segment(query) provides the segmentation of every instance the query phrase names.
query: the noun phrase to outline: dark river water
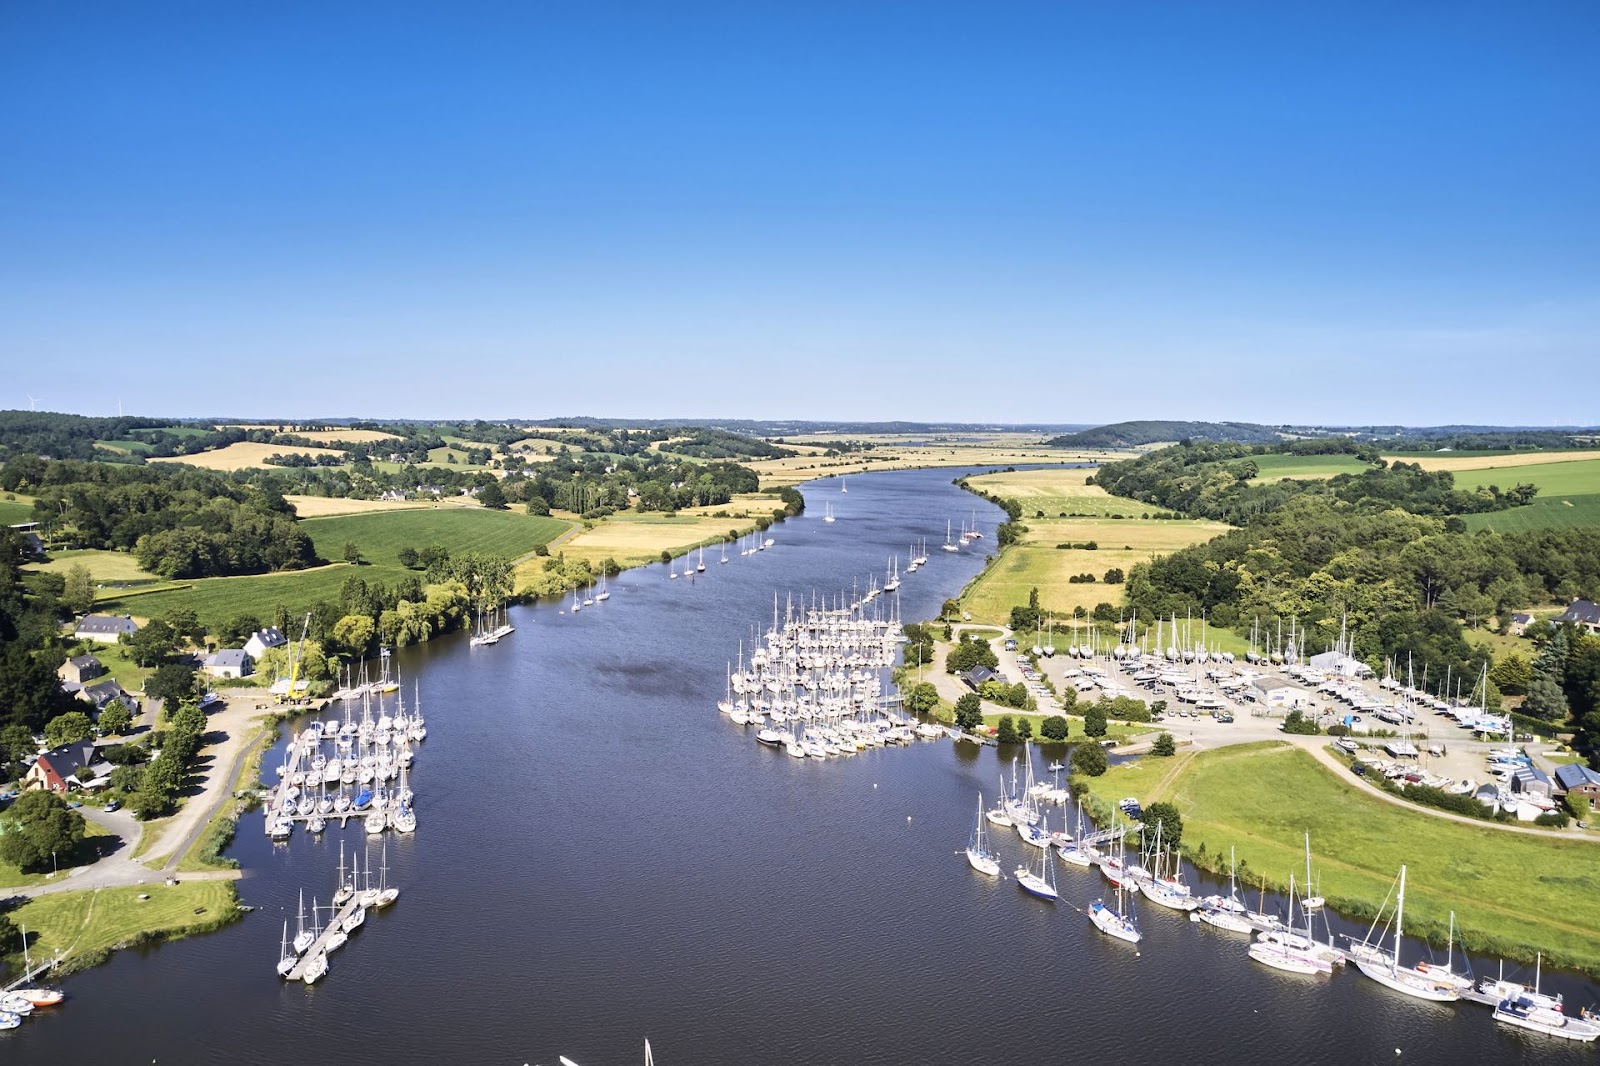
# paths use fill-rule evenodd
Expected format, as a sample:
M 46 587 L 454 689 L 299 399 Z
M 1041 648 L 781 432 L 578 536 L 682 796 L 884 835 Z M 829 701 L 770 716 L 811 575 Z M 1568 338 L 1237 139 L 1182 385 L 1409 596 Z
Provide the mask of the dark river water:
M 570 616 L 554 605 L 514 610 L 517 633 L 496 647 L 470 650 L 463 635 L 404 652 L 398 666 L 419 681 L 430 732 L 414 764 L 419 830 L 389 843 L 388 866 L 403 895 L 332 957 L 329 977 L 311 989 L 275 977 L 281 927 L 300 890 L 329 897 L 341 834 L 271 845 L 258 812 L 245 818 L 230 853 L 243 863 L 242 900 L 260 909 L 225 931 L 153 949 L 118 953 L 108 965 L 68 979 L 69 1005 L 0 1036 L 0 1063 L 546 1063 L 564 1054 L 584 1066 L 640 1063 L 646 1036 L 661 1066 L 816 1063 L 1445 1063 L 1594 1061 L 1599 1052 L 1505 1030 L 1484 1007 L 1412 1002 L 1349 970 L 1316 980 L 1271 972 L 1245 958 L 1246 940 L 1147 906 L 1140 950 L 1100 935 L 1074 907 L 1102 894 L 1098 873 L 1059 866 L 1063 902 L 1053 907 L 972 873 L 962 857 L 979 791 L 994 791 L 999 752 L 941 741 L 816 762 L 765 749 L 714 709 L 738 642 L 771 621 L 773 592 L 835 595 L 926 535 L 932 559 L 898 593 L 904 618 L 929 618 L 979 570 L 1001 512 L 977 500 L 982 550 L 940 552 L 946 521 L 972 515 L 974 503 L 945 470 L 874 474 L 807 486 L 809 514 L 773 527 L 774 548 L 676 581 L 658 564 L 616 578 L 611 601 Z M 1005 871 L 1024 854 L 1010 835 L 995 840 Z M 1559 980 L 1575 1010 L 1594 990 Z M 345 840 L 362 846 L 359 822 Z

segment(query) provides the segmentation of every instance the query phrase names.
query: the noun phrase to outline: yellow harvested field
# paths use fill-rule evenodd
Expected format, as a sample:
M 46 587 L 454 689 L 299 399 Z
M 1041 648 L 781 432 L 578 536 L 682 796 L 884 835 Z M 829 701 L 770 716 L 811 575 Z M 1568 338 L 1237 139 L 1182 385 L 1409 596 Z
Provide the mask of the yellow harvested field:
M 1509 453 L 1504 455 L 1454 455 L 1448 453 L 1423 457 L 1385 456 L 1386 461 L 1413 463 L 1428 471 L 1452 471 L 1496 469 L 1600 459 L 1600 450 Z
M 331 445 L 363 443 L 402 439 L 396 435 L 382 431 L 364 430 L 326 430 L 322 431 L 299 431 L 294 434 L 321 444 Z
M 811 454 L 779 459 L 750 461 L 745 464 L 760 473 L 763 487 L 777 487 L 833 475 L 928 467 L 983 466 L 1002 467 L 1016 465 L 1098 462 L 1130 457 L 1137 453 L 1094 450 L 1071 452 L 1044 446 L 1040 434 L 976 434 L 954 441 L 903 435 L 855 436 L 847 439 L 872 442 L 874 450 L 851 452 L 831 457 Z M 802 439 L 826 444 L 831 435 L 809 434 Z
M 87 549 L 54 552 L 48 562 L 28 565 L 25 569 L 41 572 L 63 574 L 75 564 L 87 567 L 95 583 L 142 581 L 152 581 L 154 576 L 140 569 L 136 558 L 130 553 L 106 550 Z
M 180 457 L 151 459 L 152 462 L 165 462 L 182 463 L 208 469 L 223 471 L 268 467 L 264 460 L 274 454 L 284 455 L 293 453 L 311 456 L 344 456 L 343 452 L 326 448 L 292 447 L 246 442 L 239 442 L 218 450 Z
M 688 547 L 723 537 L 732 530 L 754 528 L 750 519 L 681 516 L 676 518 L 613 516 L 551 549 L 597 563 L 610 556 L 624 567 L 654 561 L 664 549 L 676 555 Z
M 407 500 L 401 501 L 363 500 L 315 496 L 286 495 L 285 499 L 294 506 L 300 518 L 314 518 L 382 511 L 427 508 L 439 506 L 464 507 L 478 507 L 477 501 L 469 497 L 455 496 L 445 496 L 436 501 Z

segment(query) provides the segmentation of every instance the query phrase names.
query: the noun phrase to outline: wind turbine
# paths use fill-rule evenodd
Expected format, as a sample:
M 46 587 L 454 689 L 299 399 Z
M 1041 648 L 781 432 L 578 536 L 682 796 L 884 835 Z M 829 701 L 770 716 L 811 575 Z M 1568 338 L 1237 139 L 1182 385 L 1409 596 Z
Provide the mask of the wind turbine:
M 28 397 L 30 404 L 29 410 L 32 411 L 36 410 L 37 399 L 29 395 Z

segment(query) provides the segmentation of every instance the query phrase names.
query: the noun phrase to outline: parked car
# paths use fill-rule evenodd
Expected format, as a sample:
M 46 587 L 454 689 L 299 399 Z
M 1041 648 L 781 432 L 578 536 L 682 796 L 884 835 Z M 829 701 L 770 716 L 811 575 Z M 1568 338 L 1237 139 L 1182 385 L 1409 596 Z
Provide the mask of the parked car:
M 120 809 L 121 805 L 119 800 L 115 799 L 111 799 L 103 808 L 105 812 L 114 812 Z

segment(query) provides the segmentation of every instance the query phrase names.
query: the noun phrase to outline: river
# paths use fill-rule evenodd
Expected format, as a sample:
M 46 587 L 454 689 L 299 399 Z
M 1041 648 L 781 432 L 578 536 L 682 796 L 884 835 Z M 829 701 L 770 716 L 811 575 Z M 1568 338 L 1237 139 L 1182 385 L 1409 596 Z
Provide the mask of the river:
M 941 741 L 817 762 L 762 748 L 714 708 L 739 641 L 771 621 L 773 592 L 834 595 L 927 536 L 931 564 L 902 582 L 903 617 L 929 618 L 980 569 L 1002 512 L 951 485 L 955 470 L 881 473 L 804 485 L 809 513 L 773 527 L 774 548 L 721 566 L 709 551 L 705 576 L 672 580 L 659 564 L 614 579 L 612 600 L 572 616 L 555 604 L 513 610 L 517 633 L 496 647 L 472 649 L 457 635 L 397 655 L 408 689 L 417 677 L 430 730 L 414 764 L 419 830 L 388 845 L 389 874 L 404 894 L 332 957 L 329 977 L 313 988 L 285 985 L 273 975 L 283 918 L 293 919 L 298 891 L 329 897 L 341 834 L 271 845 L 258 813 L 247 816 L 230 851 L 245 867 L 240 896 L 259 910 L 217 934 L 117 955 L 106 965 L 68 979 L 69 1004 L 0 1037 L 5 1063 L 546 1063 L 563 1053 L 584 1066 L 637 1064 L 647 1036 L 660 1066 L 837 1063 L 1448 1063 L 1592 1061 L 1595 1052 L 1499 1027 L 1485 1007 L 1412 1002 L 1349 970 L 1319 980 L 1278 974 L 1245 959 L 1245 940 L 1146 906 L 1140 950 L 1102 936 L 1074 908 L 1102 893 L 1098 873 L 1059 866 L 1063 903 L 1053 907 L 972 873 L 962 856 L 979 790 L 992 794 L 1001 767 L 996 751 Z M 940 551 L 945 521 L 973 515 L 983 547 L 953 555 Z M 1021 843 L 1006 835 L 995 844 L 1007 872 L 1024 856 Z M 1576 1008 L 1594 989 L 1571 979 L 1558 982 Z M 351 823 L 347 845 L 362 846 L 360 823 Z M 826 500 L 839 521 L 821 521 Z

